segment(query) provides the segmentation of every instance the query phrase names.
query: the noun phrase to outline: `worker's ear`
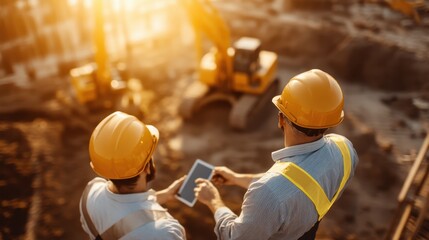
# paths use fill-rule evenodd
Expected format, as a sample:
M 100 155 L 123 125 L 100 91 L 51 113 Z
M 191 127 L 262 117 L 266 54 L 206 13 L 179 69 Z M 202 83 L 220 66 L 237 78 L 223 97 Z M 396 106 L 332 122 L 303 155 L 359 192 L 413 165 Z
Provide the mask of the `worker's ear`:
M 283 128 L 285 121 L 283 114 L 280 112 L 278 114 L 278 128 L 283 129 Z
M 146 182 L 148 182 L 152 181 L 155 177 L 156 170 L 155 167 L 153 159 L 151 159 L 146 165 L 144 171 L 146 174 Z
M 144 170 L 145 174 L 150 174 L 150 163 L 147 163 L 145 167 L 144 166 Z
M 144 168 L 144 171 L 146 174 L 150 174 L 151 172 L 151 170 L 152 166 L 151 168 L 152 162 L 153 161 L 149 161 Z

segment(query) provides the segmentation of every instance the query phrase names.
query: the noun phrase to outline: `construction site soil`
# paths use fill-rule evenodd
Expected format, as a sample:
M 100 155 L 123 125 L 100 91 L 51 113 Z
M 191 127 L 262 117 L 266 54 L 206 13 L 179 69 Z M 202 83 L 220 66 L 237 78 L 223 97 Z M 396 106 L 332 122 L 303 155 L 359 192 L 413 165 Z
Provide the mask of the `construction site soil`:
M 318 233 L 318 239 L 381 239 L 387 231 L 397 204 L 396 197 L 426 133 L 424 127 L 429 107 L 429 88 L 426 82 L 429 75 L 429 24 L 417 25 L 407 18 L 388 9 L 384 6 L 368 5 L 333 6 L 330 10 L 293 9 L 293 14 L 285 5 L 281 11 L 276 8 L 263 8 L 255 3 L 247 5 L 246 14 L 236 12 L 236 8 L 224 5 L 221 10 L 231 27 L 234 36 L 248 35 L 261 38 L 264 48 L 280 53 L 279 74 L 282 86 L 294 75 L 311 68 L 325 69 L 338 79 L 344 91 L 346 118 L 342 125 L 329 131 L 345 135 L 353 142 L 360 159 L 355 177 L 338 202 L 322 221 Z M 84 112 L 79 106 L 62 101 L 62 95 L 69 87 L 67 75 L 36 81 L 24 88 L 10 85 L 0 85 L 0 178 L 1 222 L 0 239 L 87 239 L 80 225 L 78 204 L 80 196 L 87 182 L 96 176 L 89 167 L 88 143 L 91 132 L 98 122 L 112 111 Z M 283 147 L 282 134 L 277 128 L 276 109 L 268 104 L 263 113 L 264 118 L 245 131 L 233 131 L 228 124 L 229 105 L 213 104 L 196 114 L 192 120 L 185 121 L 177 114 L 182 94 L 192 80 L 195 62 L 188 48 L 182 51 L 180 57 L 191 59 L 178 62 L 173 59 L 157 69 L 133 71 L 143 82 L 149 98 L 143 121 L 160 129 L 160 141 L 155 156 L 157 175 L 151 186 L 156 190 L 167 187 L 171 182 L 187 173 L 196 158 L 200 158 L 214 165 L 225 165 L 236 171 L 253 173 L 266 171 L 272 165 L 271 152 Z M 208 208 L 198 202 L 193 209 L 175 200 L 164 205 L 185 228 L 189 239 L 215 239 L 213 218 Z M 227 205 L 238 215 L 245 190 L 235 187 L 222 187 L 220 191 Z

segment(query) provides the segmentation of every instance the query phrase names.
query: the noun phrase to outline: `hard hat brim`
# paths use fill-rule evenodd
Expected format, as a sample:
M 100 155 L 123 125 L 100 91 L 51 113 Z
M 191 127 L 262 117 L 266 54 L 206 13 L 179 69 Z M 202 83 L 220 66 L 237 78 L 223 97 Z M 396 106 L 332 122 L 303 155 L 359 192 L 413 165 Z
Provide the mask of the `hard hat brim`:
M 278 109 L 280 111 L 290 120 L 299 126 L 306 128 L 308 128 L 312 129 L 317 128 L 313 126 L 309 126 L 296 122 L 296 120 L 279 102 L 281 95 L 277 95 L 272 98 L 272 101 L 273 103 Z M 318 129 L 329 128 L 334 127 L 340 124 L 344 119 L 344 112 L 342 109 L 341 114 L 341 115 L 339 119 L 336 123 L 328 125 L 317 126 Z
M 153 137 L 154 141 L 153 144 L 154 144 L 149 153 L 149 156 L 153 157 L 152 156 L 154 152 L 157 147 L 157 146 L 159 139 L 159 132 L 157 128 L 151 125 L 146 125 L 146 126 Z
M 152 135 L 153 136 L 155 137 L 157 142 L 158 142 L 159 138 L 159 132 L 157 128 L 152 125 L 146 125 L 147 129 L 148 128 Z
M 279 100 L 281 96 L 279 95 L 275 96 L 272 99 L 273 104 L 279 109 L 277 110 L 280 110 L 283 114 L 288 115 L 284 109 L 281 108 L 283 107 L 279 104 Z

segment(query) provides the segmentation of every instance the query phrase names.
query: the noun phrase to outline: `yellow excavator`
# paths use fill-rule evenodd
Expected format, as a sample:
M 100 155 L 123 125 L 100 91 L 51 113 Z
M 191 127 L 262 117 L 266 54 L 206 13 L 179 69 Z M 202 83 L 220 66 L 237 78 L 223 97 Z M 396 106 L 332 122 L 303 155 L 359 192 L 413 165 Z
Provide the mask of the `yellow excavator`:
M 236 129 L 245 129 L 248 125 L 249 119 L 258 113 L 277 91 L 278 85 L 277 73 L 278 55 L 273 52 L 261 50 L 261 41 L 255 38 L 245 37 L 240 38 L 231 47 L 231 39 L 229 29 L 216 9 L 209 0 L 179 0 L 186 11 L 195 32 L 195 43 L 201 59 L 198 66 L 199 81 L 194 81 L 184 93 L 183 101 L 180 107 L 180 113 L 185 119 L 191 118 L 193 114 L 203 106 L 214 101 L 228 101 L 232 107 L 229 117 L 229 125 Z M 214 45 L 208 53 L 201 55 L 202 35 L 203 33 Z
M 128 79 L 126 72 L 126 68 L 124 63 L 119 63 L 114 65 L 110 62 L 106 48 L 104 27 L 103 4 L 103 0 L 93 0 L 94 17 L 94 32 L 95 62 L 89 63 L 71 70 L 70 73 L 72 89 L 77 100 L 81 105 L 86 106 L 89 110 L 98 109 L 108 109 L 113 108 L 127 112 L 141 117 L 143 113 L 141 101 L 142 87 L 140 81 L 134 78 Z

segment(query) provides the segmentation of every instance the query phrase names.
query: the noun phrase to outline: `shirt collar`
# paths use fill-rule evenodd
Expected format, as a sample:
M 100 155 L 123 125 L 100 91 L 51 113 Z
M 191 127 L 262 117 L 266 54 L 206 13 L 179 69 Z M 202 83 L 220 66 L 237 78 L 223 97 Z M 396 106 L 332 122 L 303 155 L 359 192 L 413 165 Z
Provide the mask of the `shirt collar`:
M 108 189 L 106 184 L 106 190 L 105 192 L 109 198 L 117 202 L 124 203 L 130 203 L 139 204 L 140 207 L 144 209 L 156 210 L 161 211 L 165 211 L 165 210 L 162 206 L 157 203 L 156 193 L 153 189 L 149 189 L 148 191 L 140 193 L 122 194 L 116 194 L 112 192 Z
M 317 150 L 321 148 L 326 142 L 326 137 L 322 137 L 322 138 L 313 142 L 297 145 L 292 146 L 283 148 L 279 150 L 272 152 L 272 158 L 274 162 L 288 158 L 293 156 L 305 154 L 316 151 Z M 292 161 L 293 163 L 293 159 L 288 159 L 288 161 Z
M 122 202 L 126 202 L 145 201 L 156 201 L 155 191 L 152 189 L 147 190 L 149 191 L 138 193 L 122 194 L 118 194 L 114 193 L 108 188 L 108 184 L 107 183 L 105 187 L 106 191 L 106 195 L 107 194 L 109 198 L 116 200 L 114 201 Z

